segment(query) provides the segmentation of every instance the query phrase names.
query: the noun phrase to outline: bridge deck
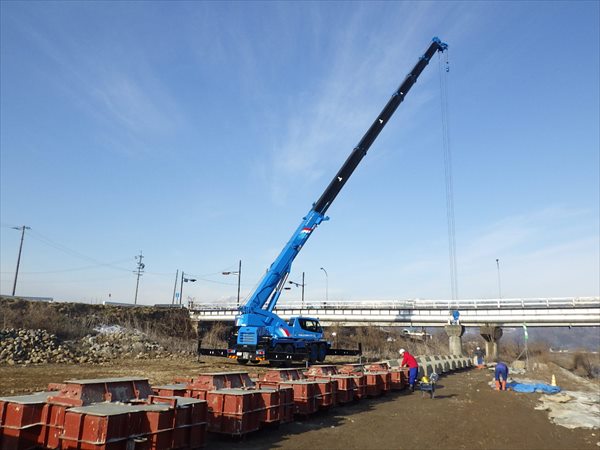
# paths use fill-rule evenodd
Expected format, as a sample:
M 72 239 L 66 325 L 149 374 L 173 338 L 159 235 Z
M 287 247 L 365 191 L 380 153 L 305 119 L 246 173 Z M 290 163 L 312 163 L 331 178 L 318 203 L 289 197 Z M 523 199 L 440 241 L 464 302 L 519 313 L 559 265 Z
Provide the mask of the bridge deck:
M 455 301 L 441 300 L 409 300 L 393 302 L 327 302 L 311 303 L 304 306 L 297 304 L 282 304 L 275 311 L 284 319 L 294 316 L 301 316 L 317 317 L 325 327 L 334 324 L 353 326 L 369 325 L 404 326 L 444 326 L 448 321 L 451 311 L 460 310 L 460 322 L 466 326 L 476 326 L 492 323 L 509 326 L 516 326 L 526 323 L 532 326 L 600 326 L 600 297 L 586 297 L 584 298 L 502 299 L 464 300 Z M 202 305 L 197 303 L 190 305 L 190 314 L 193 320 L 202 321 L 233 321 L 238 312 L 234 306 Z

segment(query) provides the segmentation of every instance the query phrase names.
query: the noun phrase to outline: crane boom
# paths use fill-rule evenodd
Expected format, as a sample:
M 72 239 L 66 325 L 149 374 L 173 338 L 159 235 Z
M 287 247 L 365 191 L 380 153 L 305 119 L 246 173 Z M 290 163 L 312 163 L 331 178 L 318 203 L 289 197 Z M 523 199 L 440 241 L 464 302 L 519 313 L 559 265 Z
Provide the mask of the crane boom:
M 428 48 L 399 87 L 393 94 L 381 112 L 359 142 L 323 193 L 302 221 L 260 282 L 258 286 L 246 303 L 239 308 L 242 315 L 256 313 L 262 316 L 261 310 L 267 310 L 271 315 L 290 272 L 293 261 L 312 233 L 321 222 L 329 219 L 324 215 L 384 127 L 392 116 L 433 56 L 437 52 L 444 52 L 448 46 L 435 36 Z M 260 325 L 248 317 L 247 320 L 240 320 L 238 315 L 238 325 Z

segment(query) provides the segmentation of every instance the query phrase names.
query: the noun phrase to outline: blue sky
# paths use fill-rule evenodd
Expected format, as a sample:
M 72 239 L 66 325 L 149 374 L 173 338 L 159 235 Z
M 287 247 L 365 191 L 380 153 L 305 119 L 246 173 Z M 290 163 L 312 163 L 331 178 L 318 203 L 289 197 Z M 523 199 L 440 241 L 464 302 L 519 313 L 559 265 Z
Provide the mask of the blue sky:
M 143 250 L 147 271 L 140 283 L 140 303 L 170 302 L 177 268 L 198 278 L 183 293 L 200 301 L 225 301 L 236 296 L 236 279 L 219 274 L 243 261 L 242 296 L 246 297 L 402 80 L 435 35 L 449 43 L 449 125 L 453 168 L 459 298 L 498 297 L 496 257 L 500 262 L 503 297 L 599 296 L 599 109 L 599 2 L 232 2 L 6 2 L 1 2 L 0 208 L 1 218 L 1 293 L 11 293 L 20 235 L 12 226 L 27 225 L 17 294 L 94 302 L 109 299 L 132 302 L 135 288 L 135 255 Z M 450 285 L 438 61 L 436 56 L 329 210 L 330 221 L 320 226 L 295 261 L 290 279 L 298 282 L 306 272 L 306 299 L 321 302 L 325 294 L 324 266 L 328 273 L 330 300 L 450 298 Z M 299 288 L 286 292 L 285 301 L 299 300 Z

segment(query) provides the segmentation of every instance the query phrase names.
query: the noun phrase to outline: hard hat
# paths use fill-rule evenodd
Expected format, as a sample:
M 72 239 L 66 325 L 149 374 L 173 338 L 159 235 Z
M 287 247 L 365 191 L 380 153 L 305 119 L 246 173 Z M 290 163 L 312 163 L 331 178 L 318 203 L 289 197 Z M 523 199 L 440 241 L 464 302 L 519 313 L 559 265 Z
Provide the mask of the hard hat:
M 401 348 L 399 351 L 399 354 L 401 354 L 405 353 L 405 349 Z
M 480 350 L 480 347 L 479 346 L 475 349 Z

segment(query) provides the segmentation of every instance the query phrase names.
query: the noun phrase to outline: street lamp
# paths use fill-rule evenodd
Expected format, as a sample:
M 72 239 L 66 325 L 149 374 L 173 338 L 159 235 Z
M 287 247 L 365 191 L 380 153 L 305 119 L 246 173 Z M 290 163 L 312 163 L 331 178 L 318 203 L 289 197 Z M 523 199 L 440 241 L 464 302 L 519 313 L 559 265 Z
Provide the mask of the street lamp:
M 503 298 L 502 297 L 501 292 L 501 281 L 500 272 L 499 259 L 496 259 L 497 267 L 498 285 L 499 295 L 499 299 Z
M 328 274 L 326 270 L 322 267 L 319 269 L 321 270 L 325 273 L 326 279 L 326 302 L 328 302 Z
M 302 289 L 301 300 L 302 304 L 302 308 L 304 308 L 304 298 L 305 278 L 305 274 L 303 271 L 302 276 L 302 283 L 292 282 L 294 281 L 288 281 L 288 283 L 293 285 L 297 287 L 301 287 Z M 284 289 L 288 290 L 291 288 L 287 287 Z
M 183 283 L 186 282 L 195 282 L 198 280 L 191 278 L 185 278 L 185 275 L 183 271 L 182 272 L 181 276 L 180 293 L 180 297 L 179 302 L 181 307 L 182 303 L 183 295 Z
M 243 261 L 239 260 L 239 266 L 238 271 L 226 271 L 222 272 L 222 275 L 238 275 L 237 300 L 237 305 L 239 308 L 240 304 L 240 287 L 242 267 L 242 262 Z

